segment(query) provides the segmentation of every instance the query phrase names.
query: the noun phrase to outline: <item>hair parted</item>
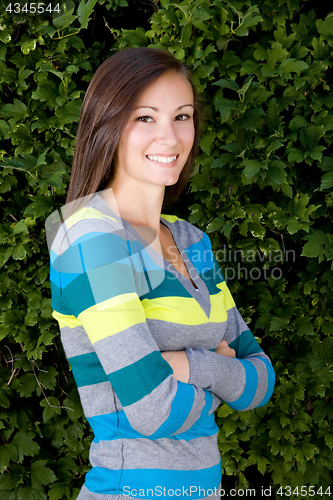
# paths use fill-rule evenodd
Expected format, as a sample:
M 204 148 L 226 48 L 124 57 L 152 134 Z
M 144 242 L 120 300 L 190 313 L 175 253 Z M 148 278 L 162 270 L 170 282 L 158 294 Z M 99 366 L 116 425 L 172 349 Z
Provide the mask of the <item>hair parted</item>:
M 156 79 L 168 71 L 175 71 L 181 73 L 188 80 L 192 87 L 194 95 L 194 120 L 195 136 L 193 146 L 176 184 L 166 187 L 165 196 L 165 201 L 172 201 L 179 195 L 186 186 L 199 145 L 200 104 L 193 84 L 188 69 L 168 52 L 163 50 L 143 47 L 122 50 L 116 53 L 104 61 L 99 67 L 93 77 L 86 92 L 82 107 L 76 140 L 71 178 L 66 203 L 70 202 L 104 189 L 113 176 L 113 159 L 118 143 L 132 112 L 141 96 Z

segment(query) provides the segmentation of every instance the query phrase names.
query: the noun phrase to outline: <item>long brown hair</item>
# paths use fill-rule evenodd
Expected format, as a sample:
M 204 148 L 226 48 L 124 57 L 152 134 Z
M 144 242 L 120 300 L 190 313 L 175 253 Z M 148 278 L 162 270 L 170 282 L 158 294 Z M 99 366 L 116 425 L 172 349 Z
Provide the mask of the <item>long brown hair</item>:
M 188 80 L 192 87 L 194 95 L 194 117 L 195 137 L 192 149 L 176 184 L 166 187 L 165 196 L 165 201 L 172 201 L 178 196 L 187 184 L 193 162 L 198 149 L 200 116 L 200 104 L 188 70 L 168 52 L 162 50 L 144 47 L 126 49 L 116 53 L 104 61 L 97 70 L 90 83 L 83 102 L 76 140 L 71 178 L 66 203 L 73 201 L 90 194 L 103 190 L 114 175 L 113 158 L 120 138 L 132 112 L 144 91 L 159 77 L 167 71 L 176 71 L 182 74 Z

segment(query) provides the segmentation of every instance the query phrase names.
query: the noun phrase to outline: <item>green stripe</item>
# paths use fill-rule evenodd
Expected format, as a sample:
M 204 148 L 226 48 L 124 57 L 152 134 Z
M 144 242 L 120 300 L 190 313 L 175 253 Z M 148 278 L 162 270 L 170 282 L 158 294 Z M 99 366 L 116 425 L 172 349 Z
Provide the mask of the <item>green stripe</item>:
M 75 380 L 78 387 L 101 383 L 102 382 L 108 381 L 106 374 L 95 352 L 84 354 L 76 356 L 69 358 Z
M 245 330 L 232 342 L 229 345 L 229 347 L 235 350 L 237 357 L 241 359 L 245 356 L 263 351 L 254 337 L 250 330 Z
M 108 377 L 123 407 L 128 406 L 138 401 L 149 394 L 169 376 L 173 374 L 171 367 L 162 357 L 159 351 L 154 351 L 131 365 L 109 374 Z

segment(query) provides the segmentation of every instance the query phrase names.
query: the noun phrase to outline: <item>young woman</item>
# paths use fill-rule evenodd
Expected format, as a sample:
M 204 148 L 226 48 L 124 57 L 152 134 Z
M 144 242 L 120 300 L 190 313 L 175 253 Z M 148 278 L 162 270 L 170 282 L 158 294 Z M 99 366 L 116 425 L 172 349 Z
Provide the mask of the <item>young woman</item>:
M 135 48 L 116 53 L 101 65 L 92 79 L 84 100 L 78 132 L 70 187 L 67 200 L 70 213 L 56 235 L 51 249 L 51 275 L 54 316 L 59 321 L 62 341 L 76 381 L 85 415 L 95 434 L 90 453 L 91 469 L 79 495 L 79 500 L 115 500 L 137 498 L 151 499 L 174 496 L 193 499 L 219 497 L 221 469 L 214 412 L 222 400 L 238 411 L 265 405 L 273 393 L 274 373 L 270 362 L 240 316 L 213 255 L 208 236 L 186 221 L 171 215 L 161 215 L 163 202 L 177 197 L 187 182 L 199 140 L 199 103 L 187 70 L 167 52 L 146 48 Z

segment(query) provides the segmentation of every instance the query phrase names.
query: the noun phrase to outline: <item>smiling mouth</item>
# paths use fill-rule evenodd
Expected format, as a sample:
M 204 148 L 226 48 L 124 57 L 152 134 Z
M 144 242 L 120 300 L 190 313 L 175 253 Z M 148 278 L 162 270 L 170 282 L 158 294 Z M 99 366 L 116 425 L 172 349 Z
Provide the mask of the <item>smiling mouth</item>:
M 166 164 L 174 162 L 178 157 L 180 155 L 173 155 L 168 157 L 164 156 L 158 156 L 146 155 L 146 158 L 150 160 L 151 161 L 153 161 Z

